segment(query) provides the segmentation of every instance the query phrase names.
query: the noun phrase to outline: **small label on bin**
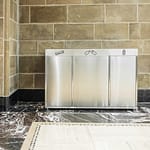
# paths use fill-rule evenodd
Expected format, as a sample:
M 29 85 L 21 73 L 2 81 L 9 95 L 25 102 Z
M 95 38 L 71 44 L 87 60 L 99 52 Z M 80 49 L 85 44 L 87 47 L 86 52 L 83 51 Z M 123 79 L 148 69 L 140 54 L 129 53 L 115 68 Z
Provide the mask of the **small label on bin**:
M 126 55 L 126 50 L 122 50 L 122 55 Z

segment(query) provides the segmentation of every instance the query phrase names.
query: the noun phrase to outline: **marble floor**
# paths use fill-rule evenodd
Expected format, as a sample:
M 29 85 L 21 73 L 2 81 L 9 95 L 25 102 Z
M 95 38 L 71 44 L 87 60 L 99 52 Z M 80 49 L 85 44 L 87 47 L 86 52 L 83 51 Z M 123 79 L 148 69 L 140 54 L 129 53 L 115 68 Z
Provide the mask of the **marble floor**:
M 5 112 L 0 112 L 0 150 L 20 150 L 20 148 L 26 136 L 30 126 L 33 121 L 38 122 L 68 122 L 99 123 L 150 123 L 150 104 L 148 104 L 140 103 L 138 109 L 133 111 L 131 110 L 50 110 L 44 109 L 44 105 L 41 103 L 21 103 L 21 102 L 16 105 L 12 107 L 9 111 Z

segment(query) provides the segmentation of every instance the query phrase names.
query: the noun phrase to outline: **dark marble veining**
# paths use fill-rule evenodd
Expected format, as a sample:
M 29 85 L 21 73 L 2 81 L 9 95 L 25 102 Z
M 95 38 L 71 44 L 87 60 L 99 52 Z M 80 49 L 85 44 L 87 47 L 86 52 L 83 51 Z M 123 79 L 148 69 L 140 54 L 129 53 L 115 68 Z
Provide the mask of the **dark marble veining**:
M 43 103 L 25 103 L 19 102 L 19 103 L 9 109 L 9 111 L 5 112 L 0 112 L 0 150 L 19 150 L 26 136 L 30 126 L 33 121 L 40 122 L 79 122 L 110 123 L 150 123 L 150 104 L 148 103 L 140 103 L 138 109 L 133 111 L 131 110 L 49 110 L 45 109 Z

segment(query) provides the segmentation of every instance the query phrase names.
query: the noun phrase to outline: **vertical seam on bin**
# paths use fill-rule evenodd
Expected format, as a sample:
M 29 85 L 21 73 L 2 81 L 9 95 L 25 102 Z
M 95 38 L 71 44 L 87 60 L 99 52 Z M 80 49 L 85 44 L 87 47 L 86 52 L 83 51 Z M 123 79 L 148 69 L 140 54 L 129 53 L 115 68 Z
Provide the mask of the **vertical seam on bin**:
M 110 98 L 111 90 L 110 83 L 111 85 L 110 80 L 110 74 L 111 66 L 110 62 L 111 60 L 111 56 L 108 56 L 108 108 L 110 105 Z
M 74 80 L 73 72 L 74 66 L 74 60 L 72 55 L 71 60 L 71 83 L 72 81 L 71 86 L 71 106 L 73 107 L 74 106 L 73 101 L 73 94 Z
M 135 57 L 136 61 L 136 65 L 135 63 L 136 67 L 135 65 L 136 69 L 136 71 L 135 78 L 136 78 L 135 85 L 136 86 L 135 91 L 135 107 L 137 107 L 137 102 L 138 94 L 137 96 L 138 92 L 137 93 L 138 85 L 138 73 L 137 75 L 138 71 L 137 66 L 138 61 L 137 60 L 137 56 Z
M 48 107 L 47 102 L 48 104 L 47 100 L 48 102 L 47 93 L 47 62 L 48 64 L 47 59 L 47 53 L 46 51 L 45 64 L 45 107 L 47 108 Z

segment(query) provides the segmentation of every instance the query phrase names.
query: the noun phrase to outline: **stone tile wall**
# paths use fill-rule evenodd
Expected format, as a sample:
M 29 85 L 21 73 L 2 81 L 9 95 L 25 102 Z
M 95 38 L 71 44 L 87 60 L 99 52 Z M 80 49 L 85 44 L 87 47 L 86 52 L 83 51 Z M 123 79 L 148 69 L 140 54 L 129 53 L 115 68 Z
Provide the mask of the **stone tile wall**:
M 10 66 L 10 71 L 9 82 L 10 86 L 9 87 L 9 95 L 18 89 L 19 85 L 19 67 L 18 62 L 19 64 L 18 57 L 19 59 L 18 54 L 19 54 L 18 52 L 19 44 L 18 46 L 19 42 L 18 44 L 19 36 L 19 14 L 18 16 L 19 10 L 19 0 L 10 0 L 10 41 L 9 41 L 10 43 L 9 50 L 10 48 L 9 52 L 10 64 L 9 68 Z
M 44 64 L 44 54 L 45 48 L 139 48 L 138 67 L 138 74 L 139 88 L 147 89 L 150 88 L 150 12 L 149 14 L 150 6 L 150 0 L 20 0 L 20 41 L 19 58 L 20 88 L 27 89 L 44 88 Z
M 1 97 L 4 93 L 4 13 L 5 15 L 4 10 L 4 0 L 0 0 L 0 95 Z
M 18 89 L 19 78 L 18 63 L 18 43 L 18 32 L 19 26 L 18 15 L 19 1 L 17 0 L 3 0 L 4 4 L 4 80 L 3 78 L 4 83 L 4 87 L 3 94 L 0 96 L 8 96 L 10 95 Z

